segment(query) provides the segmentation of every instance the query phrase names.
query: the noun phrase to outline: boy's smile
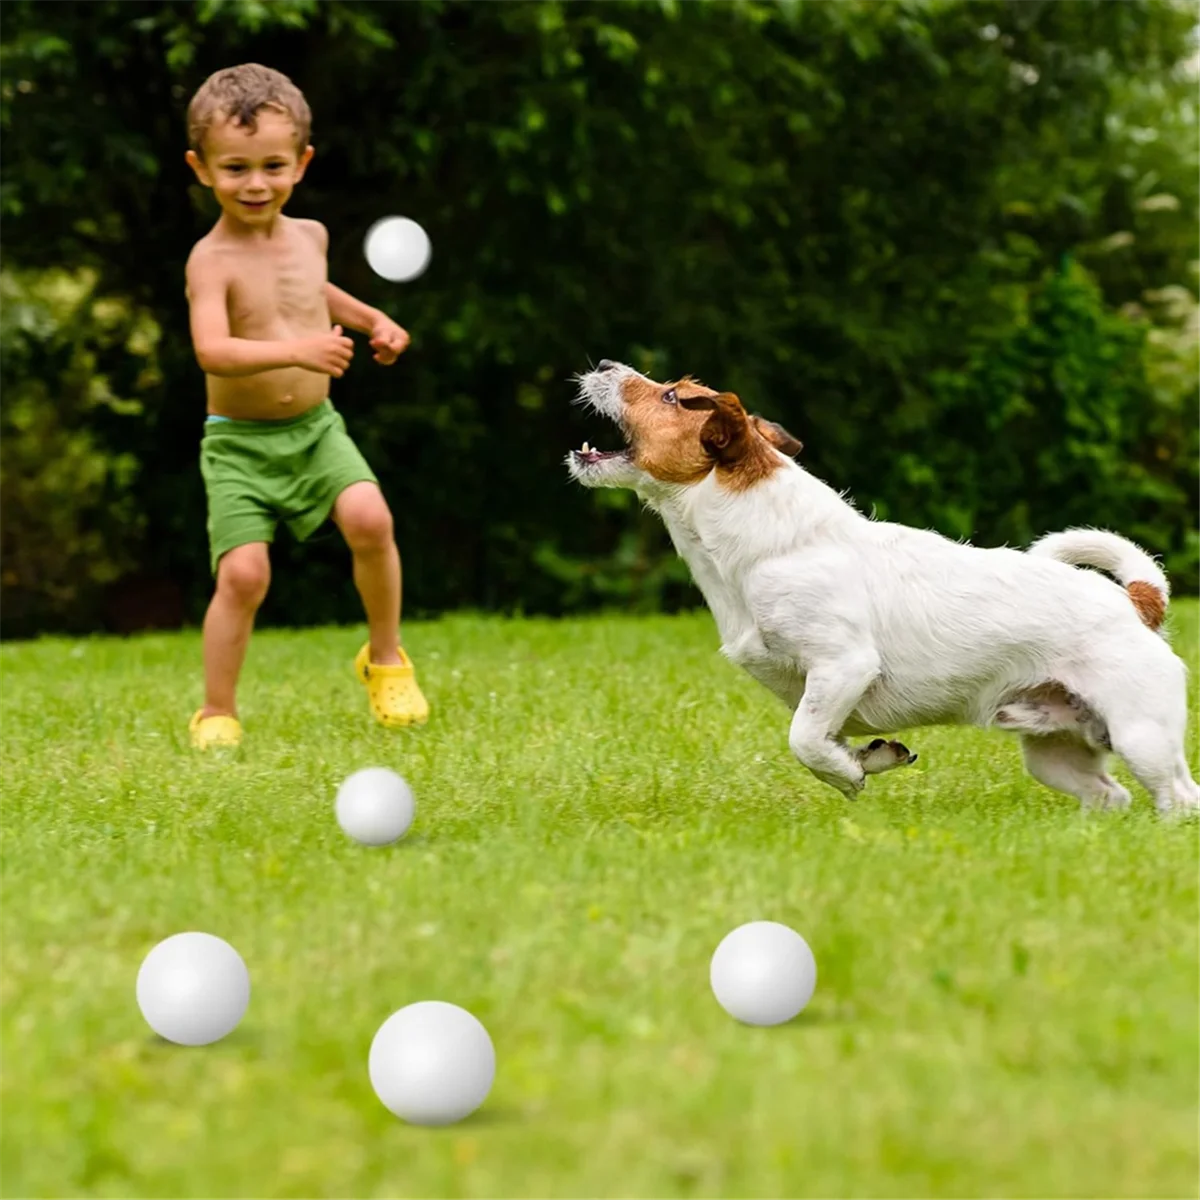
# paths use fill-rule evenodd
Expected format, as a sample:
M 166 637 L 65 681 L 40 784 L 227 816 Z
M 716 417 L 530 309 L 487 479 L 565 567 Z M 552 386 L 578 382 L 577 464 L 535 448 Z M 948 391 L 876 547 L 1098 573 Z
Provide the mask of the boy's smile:
M 211 188 L 225 215 L 236 223 L 255 228 L 269 226 L 285 205 L 312 156 L 311 145 L 298 152 L 295 124 L 285 114 L 268 110 L 258 112 L 254 131 L 229 119 L 214 122 L 204 138 L 203 159 L 193 151 L 188 151 L 187 160 L 202 183 Z

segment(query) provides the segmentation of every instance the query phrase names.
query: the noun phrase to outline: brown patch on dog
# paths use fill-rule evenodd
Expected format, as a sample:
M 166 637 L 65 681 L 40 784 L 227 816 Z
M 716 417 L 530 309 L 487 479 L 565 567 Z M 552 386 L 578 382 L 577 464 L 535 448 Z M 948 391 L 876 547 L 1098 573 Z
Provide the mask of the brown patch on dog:
M 1167 604 L 1166 599 L 1156 586 L 1146 582 L 1134 580 L 1126 586 L 1126 590 L 1142 621 L 1152 630 L 1158 631 L 1165 617 Z
M 698 483 L 715 468 L 723 484 L 733 490 L 742 491 L 761 481 L 782 465 L 772 446 L 792 455 L 800 450 L 800 443 L 778 425 L 746 414 L 736 394 L 718 393 L 688 376 L 674 383 L 659 384 L 634 377 L 623 385 L 624 423 L 631 442 L 632 460 L 638 467 L 663 482 L 685 485 Z
M 699 482 L 713 469 L 713 462 L 701 443 L 700 434 L 707 418 L 705 414 L 685 409 L 685 400 L 717 395 L 713 390 L 687 377 L 676 382 L 661 384 L 636 378 L 628 379 L 621 390 L 624 407 L 623 421 L 630 439 L 633 463 L 662 482 L 687 485 Z
M 719 478 L 723 485 L 732 491 L 744 491 L 764 480 L 782 466 L 770 440 L 761 432 L 762 419 L 749 417 L 736 394 L 721 393 L 711 397 L 690 397 L 679 401 L 683 406 L 711 412 L 701 431 L 701 444 L 716 464 Z
M 786 455 L 793 458 L 803 450 L 803 443 L 792 435 L 779 424 L 756 415 L 751 415 L 750 420 L 756 431 L 772 445 Z

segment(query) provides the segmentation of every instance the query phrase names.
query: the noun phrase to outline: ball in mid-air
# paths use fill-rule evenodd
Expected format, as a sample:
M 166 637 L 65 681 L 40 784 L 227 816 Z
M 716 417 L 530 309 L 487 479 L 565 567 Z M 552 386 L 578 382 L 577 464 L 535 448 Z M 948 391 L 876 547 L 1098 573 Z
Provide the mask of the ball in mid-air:
M 169 937 L 154 947 L 144 959 L 136 981 L 137 1004 L 150 1027 L 166 1040 L 188 1046 L 206 1045 L 225 1037 L 238 1026 L 250 1002 L 250 981 L 248 971 L 238 952 L 224 940 L 205 932 L 184 932 Z
M 383 767 L 371 767 L 357 771 L 346 778 L 338 789 L 335 804 L 337 821 L 345 833 L 356 841 L 369 846 L 387 845 L 401 838 L 411 826 L 415 813 L 415 799 L 407 782 L 394 771 Z
M 754 921 L 736 928 L 721 941 L 713 955 L 710 966 L 710 982 L 717 1001 L 731 1016 L 746 1024 L 769 1026 L 788 1022 L 807 1006 L 815 989 L 817 970 L 813 953 L 803 937 L 787 926 L 772 921 Z
M 495 1051 L 487 1030 L 471 1013 L 455 1005 L 440 1001 L 423 1001 L 406 1006 L 390 1016 L 377 1031 L 370 1047 L 368 1069 L 371 1084 L 381 1102 L 395 1115 L 414 1125 L 452 1125 L 477 1110 L 489 1094 L 495 1075 Z
M 368 264 L 375 273 L 392 282 L 405 282 L 417 278 L 425 271 L 431 258 L 431 242 L 425 230 L 415 221 L 408 217 L 388 216 L 374 223 L 364 238 L 364 253 Z

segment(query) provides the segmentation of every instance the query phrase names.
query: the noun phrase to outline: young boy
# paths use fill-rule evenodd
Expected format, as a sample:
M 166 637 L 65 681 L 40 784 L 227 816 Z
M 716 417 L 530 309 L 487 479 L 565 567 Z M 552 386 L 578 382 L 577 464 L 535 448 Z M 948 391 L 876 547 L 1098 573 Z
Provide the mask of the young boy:
M 375 478 L 329 400 L 330 377 L 341 378 L 351 361 L 354 346 L 343 327 L 368 333 L 376 362 L 391 365 L 409 344 L 408 334 L 392 320 L 327 282 L 327 231 L 317 221 L 288 218 L 281 212 L 312 158 L 310 109 L 288 77 L 260 65 L 247 64 L 216 72 L 201 87 L 188 106 L 189 163 L 201 183 L 212 190 L 222 212 L 214 228 L 194 246 L 186 267 L 191 331 L 197 359 L 206 376 L 208 412 L 200 454 L 207 497 L 210 552 L 216 587 L 203 627 L 206 700 L 189 724 L 192 745 L 200 749 L 238 745 L 242 737 L 234 694 L 257 610 L 266 595 L 270 577 L 268 547 L 280 519 L 303 541 L 331 516 L 352 551 L 354 579 L 366 611 L 370 637 L 354 663 L 376 719 L 388 727 L 425 722 L 429 709 L 399 638 L 401 575 L 391 515 Z

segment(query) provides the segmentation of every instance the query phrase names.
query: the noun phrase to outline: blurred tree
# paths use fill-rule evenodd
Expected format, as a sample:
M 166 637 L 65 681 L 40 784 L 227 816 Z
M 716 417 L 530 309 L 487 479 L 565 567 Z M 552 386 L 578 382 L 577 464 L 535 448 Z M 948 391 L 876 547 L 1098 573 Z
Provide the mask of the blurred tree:
M 749 406 L 796 428 L 810 468 L 896 518 L 991 544 L 1060 526 L 1067 511 L 1142 537 L 1186 585 L 1196 586 L 1194 395 L 1179 356 L 1190 353 L 1162 289 L 1193 289 L 1196 218 L 1195 80 L 1180 66 L 1194 51 L 1194 11 L 1172 0 L 780 3 L 402 3 L 222 0 L 45 4 L 8 0 L 4 12 L 0 121 L 6 152 L 0 195 L 8 261 L 25 269 L 92 268 L 97 291 L 156 314 L 162 383 L 145 394 L 144 415 L 121 424 L 111 447 L 142 464 L 133 493 L 148 530 L 140 568 L 182 581 L 197 616 L 209 590 L 197 456 L 202 384 L 187 341 L 181 265 L 215 213 L 183 164 L 185 103 L 209 71 L 236 61 L 263 60 L 291 74 L 311 100 L 317 156 L 291 207 L 330 226 L 332 277 L 411 328 L 414 348 L 392 370 L 361 360 L 334 392 L 395 507 L 410 613 L 466 604 L 553 611 L 611 602 L 647 607 L 696 600 L 660 529 L 627 495 L 592 495 L 567 484 L 562 455 L 598 428 L 571 408 L 569 375 L 605 355 L 662 375 L 693 373 L 740 392 Z M 284 538 L 275 546 L 281 574 L 265 620 L 346 620 L 357 613 L 344 552 L 333 537 L 298 554 Z M 370 277 L 359 249 L 369 223 L 390 211 L 416 217 L 431 234 L 435 257 L 422 279 L 399 288 Z M 1065 458 L 1091 469 L 978 471 L 980 462 L 1014 463 L 1026 446 L 1048 455 L 1071 427 Z M 1076 331 L 1071 349 L 1055 331 L 1064 320 Z
M 51 269 L 31 276 L 0 273 L 0 386 L 4 403 L 0 419 L 0 560 L 0 587 L 6 632 L 31 633 L 46 625 L 86 630 L 102 607 L 105 588 L 136 567 L 145 522 L 133 494 L 139 464 L 132 454 L 114 449 L 109 430 L 141 413 L 139 402 L 122 398 L 117 391 L 137 391 L 158 383 L 155 355 L 158 327 L 128 304 L 95 297 L 95 274 L 85 268 L 73 274 Z

